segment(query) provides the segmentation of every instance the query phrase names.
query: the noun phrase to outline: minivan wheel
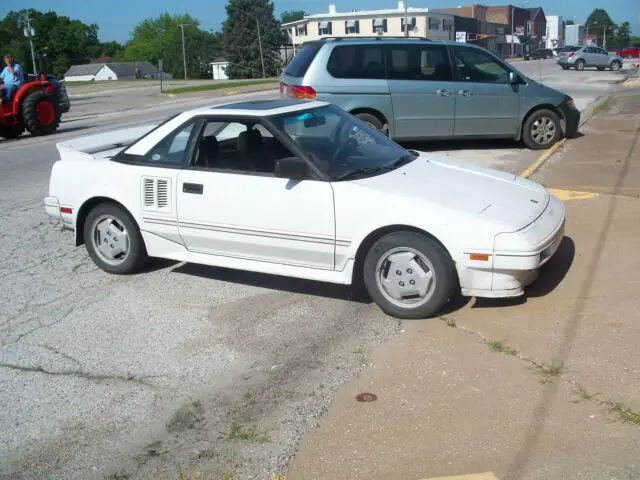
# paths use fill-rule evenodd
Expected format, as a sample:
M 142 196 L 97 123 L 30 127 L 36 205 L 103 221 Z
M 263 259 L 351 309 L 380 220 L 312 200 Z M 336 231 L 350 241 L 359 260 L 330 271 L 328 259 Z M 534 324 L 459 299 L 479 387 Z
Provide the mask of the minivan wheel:
M 616 60 L 611 63 L 610 67 L 612 71 L 617 71 L 621 69 L 621 63 L 618 61 Z
M 363 281 L 368 294 L 387 315 L 403 319 L 423 319 L 437 314 L 451 298 L 457 284 L 454 264 L 445 248 L 435 240 L 416 232 L 402 231 L 388 234 L 376 241 L 367 254 L 363 268 Z
M 383 125 L 381 121 L 375 116 L 371 114 L 367 113 L 359 113 L 355 115 L 358 119 L 362 121 L 370 127 L 381 132 L 383 129 Z
M 534 150 L 539 150 L 548 148 L 557 142 L 561 137 L 562 133 L 560 119 L 553 111 L 546 109 L 542 109 L 534 112 L 526 121 L 523 127 L 523 141 L 528 148 Z
M 576 70 L 583 71 L 585 67 L 585 62 L 582 60 L 578 60 L 577 62 L 576 60 L 575 66 Z

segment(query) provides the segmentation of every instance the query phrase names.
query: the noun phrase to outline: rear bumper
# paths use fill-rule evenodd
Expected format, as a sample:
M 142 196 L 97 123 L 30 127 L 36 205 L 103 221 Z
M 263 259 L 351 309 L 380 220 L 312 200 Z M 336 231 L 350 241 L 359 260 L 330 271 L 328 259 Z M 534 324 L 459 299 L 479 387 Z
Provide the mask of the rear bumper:
M 44 203 L 45 213 L 51 218 L 62 222 L 63 227 L 72 230 L 74 229 L 73 214 L 73 209 L 67 206 L 61 205 L 58 198 L 53 196 L 48 196 L 44 198 Z

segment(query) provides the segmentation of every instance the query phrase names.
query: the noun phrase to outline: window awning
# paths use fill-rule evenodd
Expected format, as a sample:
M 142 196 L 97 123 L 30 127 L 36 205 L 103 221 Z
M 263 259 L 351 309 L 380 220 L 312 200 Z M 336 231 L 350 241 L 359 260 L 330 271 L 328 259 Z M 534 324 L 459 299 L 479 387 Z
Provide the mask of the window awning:
M 376 18 L 375 20 L 374 18 L 374 27 L 383 27 L 384 25 L 384 19 L 380 18 Z
M 356 20 L 348 20 L 346 25 L 348 29 L 349 28 L 355 28 L 356 26 Z
M 329 24 L 329 22 L 327 21 L 321 21 L 323 22 L 319 22 L 319 28 L 324 29 L 328 28 Z

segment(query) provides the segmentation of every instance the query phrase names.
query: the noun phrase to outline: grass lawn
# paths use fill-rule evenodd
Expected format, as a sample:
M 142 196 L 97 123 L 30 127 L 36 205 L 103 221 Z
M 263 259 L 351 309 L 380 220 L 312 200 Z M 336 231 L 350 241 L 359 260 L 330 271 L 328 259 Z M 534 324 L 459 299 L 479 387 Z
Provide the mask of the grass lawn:
M 196 85 L 174 88 L 164 90 L 163 93 L 174 94 L 206 91 L 223 89 L 228 88 L 235 88 L 247 86 L 277 83 L 280 80 L 277 78 L 270 78 L 266 79 L 262 79 L 241 81 L 234 81 L 214 83 L 210 83 L 202 85 Z

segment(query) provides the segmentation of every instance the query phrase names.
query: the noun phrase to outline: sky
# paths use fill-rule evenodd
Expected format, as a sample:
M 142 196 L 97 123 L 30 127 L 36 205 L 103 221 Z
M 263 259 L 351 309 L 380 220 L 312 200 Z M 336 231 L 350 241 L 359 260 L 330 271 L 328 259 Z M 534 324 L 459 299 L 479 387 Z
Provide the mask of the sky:
M 154 17 L 165 11 L 172 13 L 188 13 L 199 20 L 202 29 L 218 31 L 221 27 L 221 23 L 226 16 L 225 6 L 227 0 L 182 0 L 169 2 L 160 0 L 118 0 L 81 2 L 77 0 L 21 0 L 14 2 L 7 0 L 0 0 L 0 19 L 10 11 L 25 8 L 31 8 L 41 11 L 55 10 L 58 14 L 80 19 L 85 23 L 96 23 L 99 27 L 99 36 L 102 41 L 116 40 L 122 42 L 127 41 L 135 25 L 146 18 Z M 575 17 L 575 23 L 583 23 L 594 8 L 605 8 L 614 22 L 619 24 L 625 21 L 630 21 L 633 35 L 640 35 L 640 0 L 529 0 L 527 7 L 542 6 L 546 15 L 559 15 L 570 19 Z M 327 12 L 329 3 L 334 3 L 338 12 L 350 11 L 354 8 L 365 10 L 389 8 L 397 8 L 398 0 L 275 0 L 275 13 L 277 17 L 282 11 L 302 8 L 310 13 L 318 13 Z M 510 2 L 491 0 L 484 1 L 442 0 L 408 0 L 409 7 L 445 8 L 476 3 L 486 5 L 504 5 Z M 518 0 L 514 5 L 522 4 L 522 0 Z

